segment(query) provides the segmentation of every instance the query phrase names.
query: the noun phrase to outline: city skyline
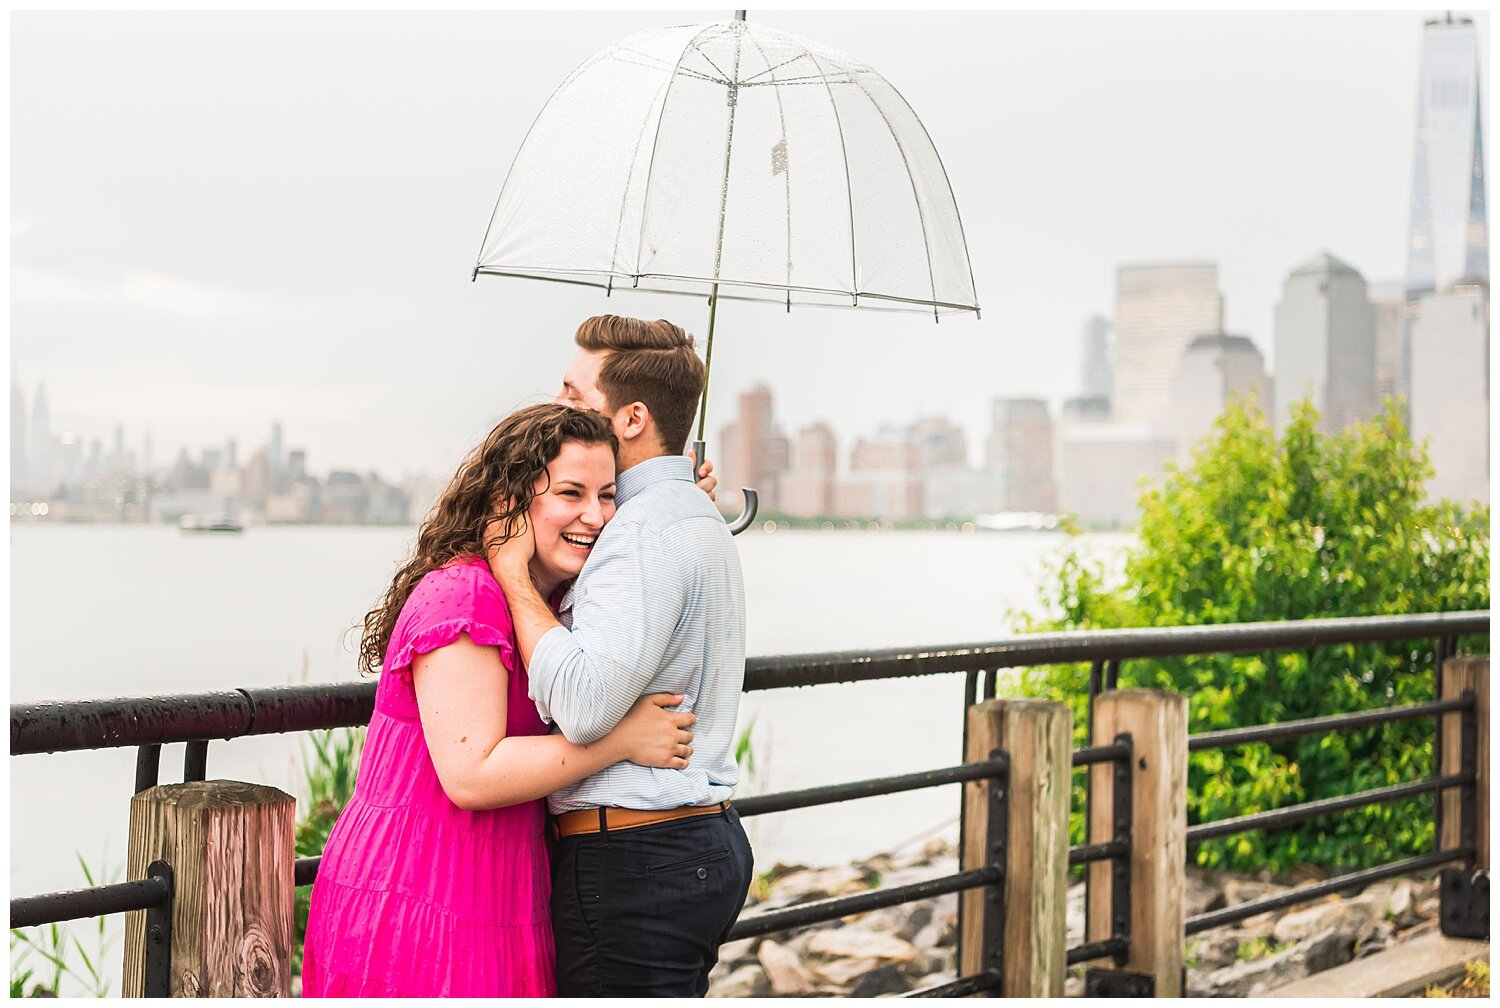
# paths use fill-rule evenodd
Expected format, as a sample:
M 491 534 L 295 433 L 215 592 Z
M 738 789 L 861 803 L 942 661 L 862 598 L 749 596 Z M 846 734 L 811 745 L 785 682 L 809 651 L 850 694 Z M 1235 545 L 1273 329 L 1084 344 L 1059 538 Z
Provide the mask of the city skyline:
M 605 299 L 560 286 L 468 276 L 486 217 L 525 128 L 555 85 L 591 51 L 641 28 L 724 17 L 691 11 L 648 15 L 295 15 L 224 15 L 17 15 L 13 26 L 13 372 L 28 387 L 47 377 L 55 411 L 94 431 L 133 416 L 158 445 L 220 442 L 274 414 L 341 465 L 387 472 L 446 470 L 501 414 L 552 394 L 580 318 L 607 311 L 677 320 L 702 335 L 708 313 L 700 300 L 621 294 Z M 923 117 L 949 173 L 971 247 L 983 318 L 933 324 L 876 313 L 731 305 L 719 313 L 710 431 L 729 421 L 736 395 L 765 380 L 779 388 L 779 410 L 794 428 L 826 416 L 842 437 L 958 401 L 960 427 L 981 430 L 991 395 L 1068 398 L 1082 357 L 1077 333 L 1093 315 L 1113 316 L 1116 264 L 1200 257 L 1218 262 L 1226 331 L 1247 335 L 1271 359 L 1274 309 L 1287 266 L 1325 249 L 1356 265 L 1372 283 L 1404 275 L 1422 16 L 1410 14 L 1117 14 L 839 15 L 765 14 L 766 23 L 853 52 L 883 72 Z M 993 66 L 981 86 L 955 85 L 954 63 Z M 1271 48 L 1279 55 L 1274 81 L 1254 72 Z M 269 53 L 279 70 L 272 80 L 260 72 Z

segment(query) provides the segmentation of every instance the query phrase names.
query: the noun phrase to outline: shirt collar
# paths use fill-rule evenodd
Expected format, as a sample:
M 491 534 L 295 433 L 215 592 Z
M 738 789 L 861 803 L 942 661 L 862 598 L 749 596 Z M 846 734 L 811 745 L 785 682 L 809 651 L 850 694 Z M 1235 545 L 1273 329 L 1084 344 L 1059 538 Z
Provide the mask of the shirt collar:
M 618 474 L 616 482 L 616 507 L 622 506 L 649 486 L 666 481 L 679 480 L 693 483 L 692 462 L 684 455 L 663 455 L 644 460 Z

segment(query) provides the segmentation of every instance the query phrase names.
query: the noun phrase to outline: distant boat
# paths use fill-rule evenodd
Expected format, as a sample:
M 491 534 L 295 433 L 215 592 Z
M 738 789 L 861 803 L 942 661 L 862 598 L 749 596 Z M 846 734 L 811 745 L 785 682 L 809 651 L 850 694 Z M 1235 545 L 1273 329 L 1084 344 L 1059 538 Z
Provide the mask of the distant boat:
M 179 519 L 179 527 L 181 531 L 195 533 L 227 533 L 236 534 L 243 533 L 245 526 L 226 514 L 186 514 Z

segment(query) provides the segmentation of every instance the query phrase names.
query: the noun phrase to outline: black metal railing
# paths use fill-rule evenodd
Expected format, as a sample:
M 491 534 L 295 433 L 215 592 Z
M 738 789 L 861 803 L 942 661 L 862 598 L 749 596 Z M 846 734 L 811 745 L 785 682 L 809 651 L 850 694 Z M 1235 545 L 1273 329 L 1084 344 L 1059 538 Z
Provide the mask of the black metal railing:
M 1003 904 L 1005 829 L 1008 794 L 1009 754 L 995 749 L 988 760 L 925 772 L 755 796 L 735 801 L 741 816 L 754 816 L 969 781 L 994 780 L 991 792 L 999 807 L 991 809 L 986 866 L 915 883 L 815 901 L 741 917 L 729 934 L 732 941 L 835 920 L 854 914 L 976 888 L 987 888 L 996 909 Z M 984 935 L 985 970 L 950 983 L 908 993 L 908 997 L 947 997 L 998 989 L 1003 968 L 1003 950 L 999 926 Z M 986 924 L 999 921 L 1000 913 L 986 914 Z
M 1110 937 L 1067 949 L 1066 960 L 1068 965 L 1111 956 L 1117 965 L 1124 965 L 1130 954 L 1130 862 L 1133 818 L 1132 783 L 1133 744 L 1130 734 L 1122 734 L 1110 745 L 1075 750 L 1072 755 L 1072 768 L 1085 768 L 1106 762 L 1112 766 L 1112 836 L 1109 841 L 1098 844 L 1087 843 L 1069 848 L 1068 865 L 1084 865 L 1099 861 L 1109 861 L 1111 868 Z M 1086 887 L 1085 927 L 1090 916 L 1088 905 L 1089 891 Z
M 1235 654 L 1336 644 L 1432 639 L 1436 667 L 1455 652 L 1459 635 L 1489 633 L 1489 611 L 1199 626 L 1025 634 L 977 644 L 753 657 L 746 661 L 745 691 L 963 672 L 965 705 L 996 696 L 1000 669 L 1077 662 L 1090 662 L 1089 698 L 1117 686 L 1123 661 L 1197 654 Z M 375 681 L 236 690 L 159 697 L 25 703 L 11 705 L 11 755 L 139 746 L 134 785 L 136 793 L 159 782 L 162 745 L 185 742 L 184 780 L 204 780 L 210 740 L 364 725 L 373 711 Z M 1114 836 L 1069 849 L 1069 864 L 1111 861 L 1111 937 L 1068 950 L 1068 963 L 1112 955 L 1120 963 L 1128 952 L 1129 761 L 1118 754 L 1128 740 L 1074 752 L 1074 766 L 1115 763 Z M 741 937 L 814 922 L 809 913 L 829 913 L 827 920 L 893 903 L 985 886 L 992 902 L 1004 884 L 1002 859 L 986 858 L 989 867 L 886 891 L 828 900 L 746 918 L 734 932 Z M 738 800 L 744 816 L 985 778 L 1004 753 L 986 763 Z M 13 927 L 147 908 L 119 887 L 12 899 Z M 1293 735 L 1308 725 L 1337 721 L 1344 728 L 1465 709 L 1458 700 L 1193 736 L 1190 750 Z M 1297 900 L 1472 856 L 1473 841 L 1454 850 L 1421 856 L 1301 889 Z M 1302 810 L 1288 808 L 1191 828 L 1190 843 L 1228 834 L 1227 830 L 1267 828 L 1351 807 L 1310 804 Z M 911 996 L 954 996 L 996 989 L 1001 974 L 999 933 L 987 945 L 985 971 Z M 1388 800 L 1460 786 L 1473 793 L 1473 766 L 1467 772 L 1326 801 Z M 297 859 L 296 885 L 315 879 L 319 857 Z M 1225 922 L 1202 914 L 1189 920 L 1190 933 Z M 1245 917 L 1271 908 L 1267 899 L 1219 913 L 1260 905 Z M 1465 837 L 1473 834 L 1473 812 L 1465 806 Z M 990 824 L 1006 822 L 1003 804 L 990 815 Z M 122 884 L 147 893 L 150 879 Z M 999 913 L 986 915 L 986 931 L 998 926 Z M 1440 731 L 1434 741 L 1434 761 L 1440 760 Z M 991 792 L 1003 798 L 1009 788 L 997 785 Z
M 1472 865 L 1476 849 L 1477 818 L 1474 811 L 1477 776 L 1477 714 L 1474 694 L 1466 692 L 1462 697 L 1441 701 L 1198 734 L 1189 737 L 1188 752 L 1208 751 L 1275 739 L 1284 739 L 1459 712 L 1462 718 L 1461 773 L 1444 775 L 1436 764 L 1433 777 L 1191 826 L 1187 828 L 1187 845 L 1252 831 L 1282 828 L 1346 811 L 1461 787 L 1462 820 L 1459 846 L 1344 875 L 1337 878 L 1187 918 L 1184 929 L 1189 935 L 1390 877 L 1461 861 Z M 1442 736 L 1439 725 L 1433 738 Z

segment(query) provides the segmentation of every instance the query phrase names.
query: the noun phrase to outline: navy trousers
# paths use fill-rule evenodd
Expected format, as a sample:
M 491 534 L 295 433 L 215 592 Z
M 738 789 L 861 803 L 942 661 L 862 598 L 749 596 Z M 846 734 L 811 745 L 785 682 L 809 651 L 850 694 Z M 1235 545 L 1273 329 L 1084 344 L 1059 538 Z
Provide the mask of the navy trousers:
M 553 851 L 551 914 L 556 945 L 558 994 L 564 997 L 634 996 L 703 997 L 708 989 L 708 975 L 745 900 L 752 874 L 752 852 L 736 811 L 731 808 L 719 814 L 679 819 L 651 826 L 561 838 Z

